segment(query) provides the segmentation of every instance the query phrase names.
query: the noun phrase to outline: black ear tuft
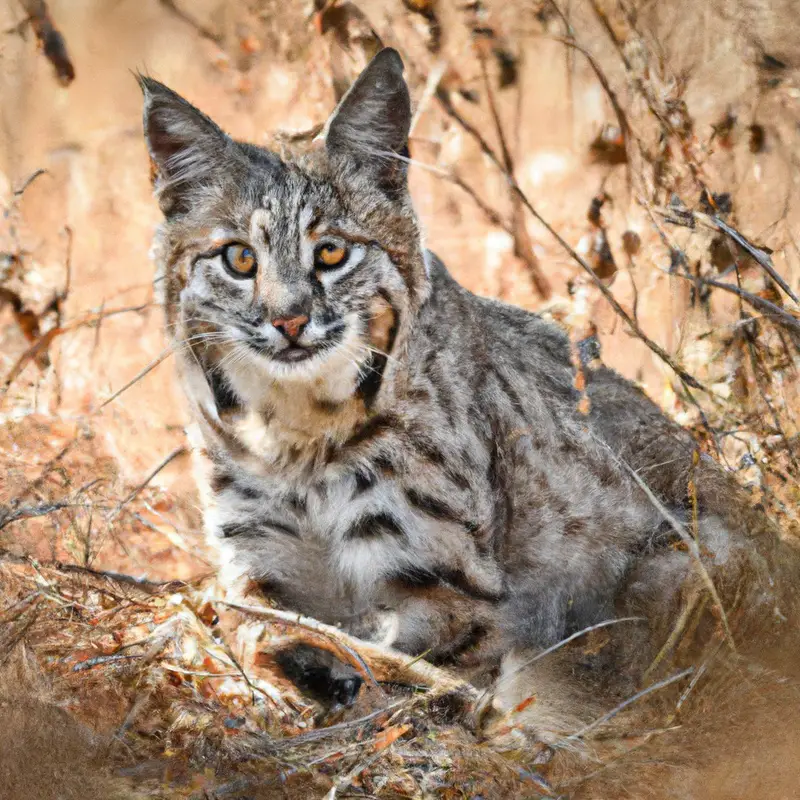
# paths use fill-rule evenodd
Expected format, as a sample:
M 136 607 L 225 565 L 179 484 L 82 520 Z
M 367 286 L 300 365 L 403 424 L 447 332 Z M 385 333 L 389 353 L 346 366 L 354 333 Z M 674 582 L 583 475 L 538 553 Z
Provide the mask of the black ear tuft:
M 165 214 L 180 213 L 185 210 L 186 191 L 207 179 L 233 145 L 232 140 L 209 118 L 176 93 L 156 80 L 139 75 L 137 79 L 144 95 L 144 133 L 149 153 L 155 169 L 155 189 Z
M 403 77 L 403 63 L 397 51 L 386 47 L 373 58 L 342 99 L 328 124 L 326 138 L 326 147 L 331 155 L 353 158 L 360 167 L 372 171 L 385 188 L 397 188 L 406 181 L 406 162 L 394 156 L 407 156 L 407 144 L 411 118 L 410 93 Z

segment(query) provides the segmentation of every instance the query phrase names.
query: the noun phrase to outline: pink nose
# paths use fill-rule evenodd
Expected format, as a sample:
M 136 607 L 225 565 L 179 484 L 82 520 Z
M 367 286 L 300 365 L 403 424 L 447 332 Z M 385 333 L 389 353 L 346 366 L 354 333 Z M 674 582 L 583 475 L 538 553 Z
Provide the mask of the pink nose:
M 291 340 L 298 338 L 302 333 L 305 327 L 309 321 L 309 317 L 305 315 L 299 315 L 294 317 L 278 318 L 274 319 L 270 322 L 273 326 Z

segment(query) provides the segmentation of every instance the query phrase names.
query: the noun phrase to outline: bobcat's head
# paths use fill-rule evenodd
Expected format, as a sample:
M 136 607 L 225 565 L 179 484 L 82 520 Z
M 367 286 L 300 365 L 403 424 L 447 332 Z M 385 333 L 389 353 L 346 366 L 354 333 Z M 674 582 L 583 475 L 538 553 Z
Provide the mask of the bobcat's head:
M 167 316 L 174 342 L 203 370 L 219 413 L 226 404 L 257 408 L 260 394 L 271 383 L 329 384 L 334 401 L 354 391 L 396 362 L 387 352 L 399 348 L 413 314 L 429 290 L 422 247 L 407 188 L 407 139 L 411 115 L 402 62 L 396 51 L 386 48 L 373 59 L 345 96 L 326 127 L 324 144 L 297 158 L 283 158 L 265 149 L 233 140 L 209 118 L 165 86 L 147 77 L 139 79 L 144 93 L 144 130 L 154 170 L 155 190 L 166 220 L 160 235 L 162 266 L 165 272 Z

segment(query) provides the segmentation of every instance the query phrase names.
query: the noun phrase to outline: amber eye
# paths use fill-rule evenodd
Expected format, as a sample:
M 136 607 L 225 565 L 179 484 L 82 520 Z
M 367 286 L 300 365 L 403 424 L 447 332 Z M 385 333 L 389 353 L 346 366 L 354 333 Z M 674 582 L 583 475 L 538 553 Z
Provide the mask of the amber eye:
M 250 247 L 240 244 L 231 244 L 226 246 L 222 253 L 225 265 L 230 274 L 234 277 L 239 278 L 250 278 L 255 275 L 257 267 L 257 263 L 254 251 Z
M 319 269 L 333 268 L 342 265 L 346 259 L 348 254 L 347 249 L 344 247 L 331 244 L 323 244 L 317 248 L 315 256 L 315 266 Z

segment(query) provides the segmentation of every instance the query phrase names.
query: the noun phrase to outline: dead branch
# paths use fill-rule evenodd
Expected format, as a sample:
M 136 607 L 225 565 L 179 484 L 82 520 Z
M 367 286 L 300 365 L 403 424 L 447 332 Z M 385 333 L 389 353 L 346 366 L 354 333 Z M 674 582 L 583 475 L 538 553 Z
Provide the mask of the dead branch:
M 64 38 L 55 25 L 44 0 L 19 0 L 28 17 L 28 21 L 45 56 L 53 66 L 57 80 L 63 86 L 67 86 L 75 79 L 75 70 L 69 56 Z
M 648 337 L 622 307 L 608 288 L 595 273 L 591 267 L 558 233 L 539 213 L 532 205 L 525 194 L 511 176 L 506 175 L 513 190 L 517 193 L 528 210 L 548 231 L 566 251 L 574 261 L 576 261 L 600 290 L 614 310 L 625 322 L 634 334 L 644 342 L 648 348 L 663 360 L 678 376 L 687 386 L 704 391 L 708 390 L 695 378 L 678 365 L 666 351 Z
M 756 384 L 763 403 L 765 404 L 772 418 L 774 428 L 784 442 L 786 454 L 791 464 L 797 471 L 798 465 L 793 453 L 793 449 L 787 436 L 776 409 L 762 383 L 759 374 L 768 376 L 768 370 L 759 358 L 756 348 L 755 337 L 752 333 L 750 328 L 744 327 L 743 334 L 751 363 Z
M 220 46 L 223 41 L 223 36 L 205 27 L 195 19 L 180 8 L 174 0 L 159 0 L 159 3 L 167 10 L 194 29 L 200 36 L 209 40 Z
M 764 316 L 782 324 L 792 333 L 800 337 L 800 321 L 785 310 L 772 302 L 740 288 L 736 285 L 701 276 L 690 276 L 675 272 L 671 274 L 684 280 L 716 288 L 737 295 Z M 800 347 L 800 338 L 797 342 Z
M 458 187 L 468 195 L 479 209 L 493 225 L 502 229 L 508 234 L 513 236 L 513 229 L 511 224 L 507 221 L 496 211 L 483 201 L 475 189 L 471 186 L 457 173 L 454 171 L 445 178 Z
M 8 525 L 18 520 L 35 518 L 48 515 L 56 511 L 66 508 L 85 507 L 86 503 L 77 503 L 69 501 L 59 501 L 54 503 L 50 503 L 33 506 L 10 509 L 0 506 L 0 531 Z
M 567 17 L 560 8 L 556 0 L 550 0 L 550 4 L 565 26 L 566 32 L 565 37 L 554 37 L 556 41 L 560 41 L 566 46 L 575 50 L 583 55 L 598 80 L 610 103 L 616 117 L 626 150 L 628 145 L 632 130 L 625 112 L 616 94 L 611 87 L 605 74 L 594 57 L 584 46 L 579 43 L 575 37 L 573 29 Z
M 74 574 L 103 580 L 115 584 L 125 585 L 141 589 L 149 594 L 172 593 L 187 589 L 192 583 L 176 580 L 160 582 L 116 572 L 98 569 L 57 561 L 41 561 L 35 560 L 36 565 L 39 569 L 50 570 L 64 574 Z M 35 562 L 31 557 L 14 553 L 0 547 L 0 562 L 5 562 L 17 564 L 31 565 Z M 195 582 L 205 578 L 196 578 Z
M 800 305 L 800 300 L 780 274 L 776 270 L 768 253 L 764 250 L 754 245 L 744 236 L 717 216 L 697 211 L 693 212 L 694 217 L 705 222 L 719 230 L 751 255 L 754 259 L 794 302 Z
M 484 58 L 480 57 L 483 78 L 490 110 L 502 153 L 502 161 L 477 129 L 466 121 L 455 109 L 446 92 L 440 89 L 436 95 L 445 112 L 459 123 L 478 143 L 484 153 L 488 155 L 501 172 L 507 176 L 513 175 L 513 162 L 495 101 Z M 514 238 L 514 253 L 525 264 L 537 293 L 545 300 L 552 295 L 552 288 L 541 267 L 539 260 L 534 251 L 530 236 L 525 226 L 518 198 L 512 192 L 512 219 L 509 231 Z
M 437 97 L 444 112 L 458 123 L 476 142 L 482 151 L 505 177 L 512 191 L 533 216 L 539 221 L 568 254 L 583 269 L 605 297 L 617 315 L 621 317 L 633 333 L 644 342 L 646 346 L 671 368 L 685 385 L 703 391 L 707 390 L 698 380 L 677 364 L 667 352 L 645 334 L 636 322 L 622 307 L 611 292 L 598 277 L 590 266 L 558 233 L 539 213 L 532 204 L 513 176 L 509 174 L 482 134 L 457 111 L 445 92 L 439 91 Z
M 150 307 L 150 302 L 138 305 L 98 312 L 89 312 L 83 316 L 64 325 L 54 327 L 45 333 L 29 348 L 21 355 L 8 374 L 0 390 L 0 396 L 4 395 L 11 385 L 31 360 L 36 358 L 45 352 L 57 337 L 85 326 L 91 326 L 106 318 L 120 314 L 133 312 L 138 313 Z
M 118 390 L 107 398 L 97 407 L 96 412 L 100 411 L 146 375 L 170 356 L 174 353 L 174 347 L 171 345 L 157 357 Z
M 401 682 L 411 681 L 416 684 L 422 684 L 428 686 L 433 694 L 457 693 L 464 694 L 472 700 L 477 699 L 477 692 L 471 685 L 443 670 L 434 666 L 423 660 L 409 660 L 408 656 L 397 651 L 357 639 L 334 627 L 297 613 L 263 607 L 245 606 L 220 600 L 221 604 L 236 611 L 264 619 L 268 619 L 315 632 L 342 646 L 344 650 L 354 652 L 370 666 L 378 680 Z

